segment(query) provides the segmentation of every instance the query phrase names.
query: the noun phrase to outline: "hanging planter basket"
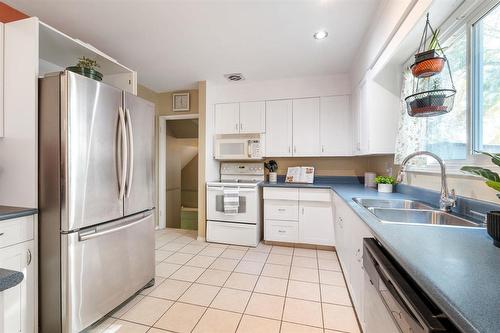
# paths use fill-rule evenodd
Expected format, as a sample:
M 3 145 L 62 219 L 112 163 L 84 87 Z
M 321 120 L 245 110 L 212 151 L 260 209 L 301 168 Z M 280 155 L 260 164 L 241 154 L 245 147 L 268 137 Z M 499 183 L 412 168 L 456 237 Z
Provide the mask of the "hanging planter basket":
M 426 23 L 417 54 L 415 54 L 415 61 L 410 67 L 413 77 L 412 94 L 405 98 L 407 113 L 413 117 L 428 117 L 441 115 L 450 112 L 453 107 L 456 91 L 451 74 L 451 69 L 443 50 L 438 41 L 438 33 L 431 26 L 429 20 L 429 14 L 427 14 L 427 19 Z M 426 50 L 425 48 L 429 31 L 432 37 Z
M 455 90 L 449 89 L 437 89 L 439 90 L 434 90 L 417 93 L 409 96 L 405 99 L 407 105 L 408 115 L 415 117 L 425 117 L 436 116 L 448 113 L 452 109 L 454 101 Z

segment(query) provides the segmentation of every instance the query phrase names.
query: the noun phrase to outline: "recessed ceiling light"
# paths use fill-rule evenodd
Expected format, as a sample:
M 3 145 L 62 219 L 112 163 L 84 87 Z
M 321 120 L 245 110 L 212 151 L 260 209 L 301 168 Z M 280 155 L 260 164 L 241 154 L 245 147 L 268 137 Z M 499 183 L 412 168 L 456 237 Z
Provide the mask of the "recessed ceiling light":
M 318 40 L 324 39 L 328 36 L 328 32 L 324 30 L 321 30 L 314 33 L 313 37 Z

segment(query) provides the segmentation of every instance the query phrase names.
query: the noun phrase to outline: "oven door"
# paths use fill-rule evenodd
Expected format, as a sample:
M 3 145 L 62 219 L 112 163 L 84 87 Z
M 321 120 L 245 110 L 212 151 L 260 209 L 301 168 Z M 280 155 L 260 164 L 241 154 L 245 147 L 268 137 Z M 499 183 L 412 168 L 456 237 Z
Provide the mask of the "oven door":
M 253 185 L 249 187 L 245 187 L 244 185 L 225 186 L 207 185 L 207 220 L 222 221 L 256 224 L 258 220 L 259 210 L 258 206 L 259 202 L 258 188 Z M 224 188 L 229 189 L 238 189 L 239 193 L 239 202 L 238 213 L 224 213 Z

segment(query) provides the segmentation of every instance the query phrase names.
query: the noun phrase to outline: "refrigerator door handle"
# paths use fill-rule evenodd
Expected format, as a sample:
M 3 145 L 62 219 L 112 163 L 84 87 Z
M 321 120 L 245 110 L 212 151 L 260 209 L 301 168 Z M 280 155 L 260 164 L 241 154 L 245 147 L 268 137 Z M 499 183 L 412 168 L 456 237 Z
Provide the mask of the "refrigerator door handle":
M 127 121 L 126 121 L 128 129 L 129 145 L 130 160 L 130 164 L 128 172 L 128 181 L 126 187 L 127 187 L 126 194 L 127 199 L 130 195 L 132 185 L 134 168 L 134 140 L 132 122 L 129 109 L 127 107 L 126 110 L 126 115 Z
M 78 237 L 79 241 L 83 242 L 88 240 L 102 236 L 132 227 L 133 226 L 141 223 L 149 218 L 150 218 L 151 212 L 145 216 L 142 216 L 141 218 L 130 221 L 128 221 L 108 229 L 105 229 L 97 231 L 96 228 L 90 230 L 86 230 L 79 232 Z
M 125 115 L 122 107 L 120 105 L 119 110 L 119 116 L 121 140 L 121 153 L 122 157 L 121 162 L 122 163 L 121 167 L 121 171 L 119 183 L 119 200 L 122 200 L 124 198 L 125 192 L 127 174 L 128 154 L 127 139 L 125 119 Z

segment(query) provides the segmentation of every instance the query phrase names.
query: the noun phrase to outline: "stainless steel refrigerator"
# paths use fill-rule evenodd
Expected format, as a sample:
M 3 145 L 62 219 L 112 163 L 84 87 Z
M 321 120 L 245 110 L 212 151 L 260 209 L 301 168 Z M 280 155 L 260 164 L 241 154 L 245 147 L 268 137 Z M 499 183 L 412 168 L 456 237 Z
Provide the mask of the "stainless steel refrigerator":
M 154 247 L 154 121 L 154 104 L 108 85 L 68 71 L 43 77 L 39 82 L 39 315 L 41 333 L 79 332 L 100 319 L 129 297 L 154 280 L 155 270 Z

